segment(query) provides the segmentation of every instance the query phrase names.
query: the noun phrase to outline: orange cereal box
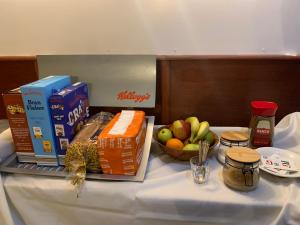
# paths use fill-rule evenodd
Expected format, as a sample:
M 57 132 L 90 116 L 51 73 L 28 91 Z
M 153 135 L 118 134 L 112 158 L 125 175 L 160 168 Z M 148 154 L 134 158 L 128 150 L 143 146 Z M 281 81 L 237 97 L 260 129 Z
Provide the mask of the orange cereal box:
M 98 151 L 100 159 L 100 165 L 102 169 L 104 174 L 132 175 L 135 175 L 138 169 L 139 165 L 141 161 L 146 132 L 145 112 L 141 111 L 127 110 L 123 110 L 122 112 L 117 114 L 103 130 L 98 137 Z

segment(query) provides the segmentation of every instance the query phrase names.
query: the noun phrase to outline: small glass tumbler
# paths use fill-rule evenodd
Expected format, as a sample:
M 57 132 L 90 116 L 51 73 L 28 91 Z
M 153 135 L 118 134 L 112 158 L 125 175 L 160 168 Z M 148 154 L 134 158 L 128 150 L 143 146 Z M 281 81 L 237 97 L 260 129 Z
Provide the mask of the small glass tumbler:
M 199 157 L 197 156 L 190 158 L 190 162 L 193 178 L 194 182 L 198 184 L 200 184 L 204 183 L 208 180 L 209 174 L 209 170 L 208 161 L 204 161 L 200 166 L 199 159 Z

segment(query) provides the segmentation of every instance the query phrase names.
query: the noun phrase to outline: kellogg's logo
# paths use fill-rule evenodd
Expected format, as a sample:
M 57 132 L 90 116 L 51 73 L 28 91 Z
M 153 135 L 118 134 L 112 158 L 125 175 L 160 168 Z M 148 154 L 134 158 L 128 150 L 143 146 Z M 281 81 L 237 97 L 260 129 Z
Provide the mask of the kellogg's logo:
M 9 105 L 7 106 L 7 110 L 10 114 L 14 114 L 25 113 L 24 108 L 22 106 L 18 105 Z
M 136 102 L 141 102 L 149 100 L 151 96 L 149 93 L 142 94 L 138 94 L 134 91 L 130 91 L 126 90 L 127 91 L 122 91 L 117 94 L 117 100 L 122 100 L 120 101 L 129 100 Z
M 42 96 L 42 93 L 39 91 L 32 89 L 30 89 L 26 92 L 22 93 L 24 96 L 35 95 Z
M 64 105 L 58 104 L 54 104 L 53 106 L 52 104 L 50 108 L 53 109 L 57 109 L 64 110 Z

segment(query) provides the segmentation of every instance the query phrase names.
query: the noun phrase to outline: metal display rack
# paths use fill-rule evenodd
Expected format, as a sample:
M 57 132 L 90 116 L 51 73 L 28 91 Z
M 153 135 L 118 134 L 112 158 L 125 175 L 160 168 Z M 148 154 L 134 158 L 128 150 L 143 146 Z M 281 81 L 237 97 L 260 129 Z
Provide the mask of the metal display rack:
M 13 154 L 0 165 L 0 170 L 1 172 L 21 174 L 37 175 L 44 176 L 61 177 L 65 177 L 69 174 L 66 171 L 64 166 L 39 166 L 33 163 L 19 163 L 17 160 L 16 154 Z M 87 173 L 86 179 L 99 180 L 127 181 L 143 182 L 145 177 L 150 151 L 153 132 L 154 124 L 154 116 L 147 116 L 147 124 L 145 141 L 144 146 L 143 154 L 140 166 L 135 176 L 123 175 L 111 175 L 105 174 Z

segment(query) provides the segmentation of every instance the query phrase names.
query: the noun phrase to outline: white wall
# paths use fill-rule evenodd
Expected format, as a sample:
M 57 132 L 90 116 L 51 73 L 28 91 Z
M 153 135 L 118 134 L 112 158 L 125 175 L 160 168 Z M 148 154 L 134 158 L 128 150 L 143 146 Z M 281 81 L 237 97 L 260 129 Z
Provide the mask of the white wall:
M 300 0 L 0 0 L 0 55 L 64 54 L 200 54 L 253 54 L 257 53 L 276 54 L 300 54 Z

